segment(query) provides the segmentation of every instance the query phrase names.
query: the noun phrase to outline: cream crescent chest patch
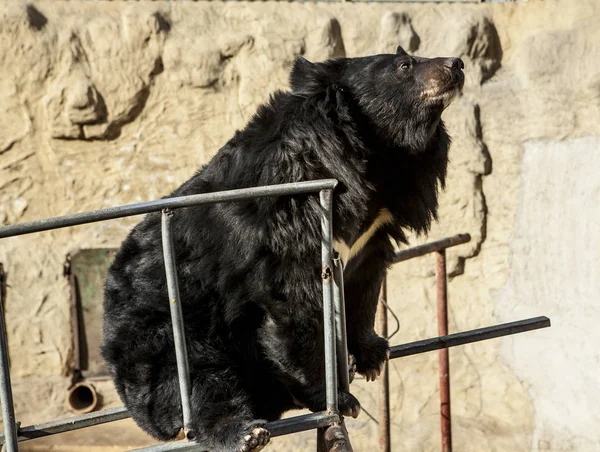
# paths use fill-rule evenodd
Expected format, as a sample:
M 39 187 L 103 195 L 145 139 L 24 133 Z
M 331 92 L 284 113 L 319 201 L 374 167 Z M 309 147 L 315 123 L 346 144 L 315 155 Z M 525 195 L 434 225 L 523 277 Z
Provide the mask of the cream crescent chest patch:
M 344 241 L 334 240 L 334 248 L 339 254 L 342 261 L 345 265 L 363 249 L 378 229 L 386 224 L 393 223 L 393 217 L 390 211 L 386 208 L 380 210 L 379 214 L 365 232 L 358 237 L 351 246 Z

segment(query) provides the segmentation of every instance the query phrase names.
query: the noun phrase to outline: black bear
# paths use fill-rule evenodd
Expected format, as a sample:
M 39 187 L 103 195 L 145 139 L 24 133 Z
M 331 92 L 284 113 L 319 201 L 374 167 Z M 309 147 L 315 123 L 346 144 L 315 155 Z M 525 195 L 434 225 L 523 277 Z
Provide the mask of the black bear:
M 438 189 L 444 185 L 450 140 L 440 116 L 464 84 L 463 63 L 459 58 L 425 58 L 410 56 L 399 47 L 396 53 L 312 63 L 300 57 L 295 61 L 290 78 L 291 92 L 275 92 L 247 124 L 202 168 L 170 196 L 180 196 L 275 184 L 331 178 L 340 181 L 334 192 L 333 234 L 344 263 L 348 349 L 355 358 L 357 372 L 374 379 L 387 356 L 388 342 L 373 331 L 379 287 L 394 254 L 392 241 L 405 242 L 405 231 L 425 232 L 436 215 Z M 248 451 L 261 449 L 270 439 L 264 423 L 279 418 L 286 410 L 303 407 L 316 411 L 325 409 L 325 402 L 320 245 L 320 205 L 315 195 L 255 199 L 187 208 L 174 211 L 174 240 L 190 367 L 192 419 L 188 437 L 213 451 Z M 109 271 L 105 287 L 103 354 L 120 396 L 138 425 L 158 440 L 175 439 L 183 424 L 161 242 L 160 213 L 147 215 L 126 238 Z M 361 405 L 350 393 L 338 392 L 341 413 L 356 416 Z

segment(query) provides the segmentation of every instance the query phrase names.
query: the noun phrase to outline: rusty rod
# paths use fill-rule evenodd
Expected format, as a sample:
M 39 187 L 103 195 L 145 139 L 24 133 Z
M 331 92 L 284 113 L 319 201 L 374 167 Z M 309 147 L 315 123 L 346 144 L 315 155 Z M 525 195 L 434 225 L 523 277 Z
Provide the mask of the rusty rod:
M 71 255 L 67 254 L 65 262 L 63 266 L 63 276 L 66 278 L 69 285 L 71 306 L 71 324 L 73 339 L 73 379 L 72 384 L 74 384 L 80 379 L 82 367 L 81 352 L 81 343 L 79 317 L 79 312 L 77 292 L 77 283 L 76 278 L 72 271 L 72 264 Z
M 451 416 L 450 393 L 449 360 L 449 352 L 447 348 L 439 350 L 440 402 L 441 425 L 442 445 L 442 452 L 452 452 Z M 436 256 L 437 309 L 438 317 L 438 336 L 448 336 L 447 284 L 446 269 L 446 251 L 443 249 L 435 252 Z
M 389 376 L 388 369 L 389 363 L 387 360 L 383 365 L 379 383 L 379 422 L 378 426 L 379 430 L 379 444 L 381 452 L 391 452 L 390 419 L 389 381 Z M 378 305 L 376 322 L 379 335 L 385 338 L 388 336 L 388 326 L 387 309 L 386 305 L 387 301 L 387 277 L 385 277 L 381 286 Z
M 348 437 L 348 433 L 342 418 L 340 418 L 339 422 L 335 422 L 331 425 L 327 427 L 318 428 L 317 445 L 317 452 L 354 452 Z

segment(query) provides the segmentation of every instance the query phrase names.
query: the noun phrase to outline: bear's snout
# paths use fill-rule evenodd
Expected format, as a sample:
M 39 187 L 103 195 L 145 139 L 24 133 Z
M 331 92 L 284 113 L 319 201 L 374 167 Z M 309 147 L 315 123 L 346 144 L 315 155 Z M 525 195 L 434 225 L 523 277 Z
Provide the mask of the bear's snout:
M 455 57 L 450 57 L 442 60 L 441 64 L 445 70 L 446 76 L 447 81 L 449 85 L 448 88 L 451 89 L 455 88 L 462 89 L 464 82 L 464 75 L 463 71 L 464 67 L 464 63 L 462 59 Z
M 463 69 L 464 69 L 464 62 L 459 58 L 453 57 L 449 57 L 451 58 L 447 58 L 444 62 L 444 66 L 452 70 L 459 71 Z

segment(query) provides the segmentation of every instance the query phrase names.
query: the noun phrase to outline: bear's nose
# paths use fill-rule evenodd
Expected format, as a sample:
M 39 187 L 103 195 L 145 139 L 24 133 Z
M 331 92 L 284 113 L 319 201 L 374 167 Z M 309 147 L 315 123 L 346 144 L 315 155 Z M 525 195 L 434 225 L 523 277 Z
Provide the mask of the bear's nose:
M 459 70 L 464 69 L 464 65 L 463 61 L 459 58 L 453 57 L 449 58 L 447 58 L 444 63 L 444 65 L 450 69 L 455 70 Z

